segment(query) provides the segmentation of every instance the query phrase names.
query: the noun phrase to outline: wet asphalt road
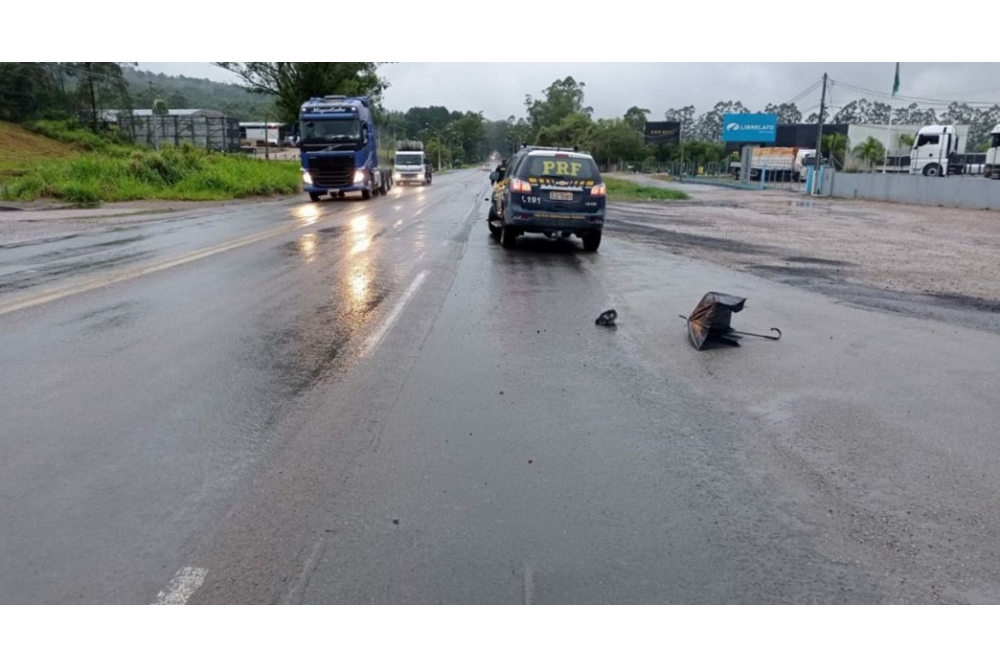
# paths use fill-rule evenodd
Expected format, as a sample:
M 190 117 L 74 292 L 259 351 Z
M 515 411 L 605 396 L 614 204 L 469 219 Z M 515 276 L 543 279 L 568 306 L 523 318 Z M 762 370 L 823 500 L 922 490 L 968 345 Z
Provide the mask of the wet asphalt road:
M 670 245 L 610 224 L 599 253 L 585 253 L 578 242 L 523 238 L 506 252 L 485 231 L 485 172 L 442 174 L 430 188 L 395 188 L 386 198 L 313 204 L 298 198 L 221 210 L 203 210 L 112 231 L 0 248 L 0 603 L 678 603 L 1000 603 L 1000 437 L 1000 336 L 987 331 L 853 306 L 827 296 L 678 256 Z M 736 322 L 749 331 L 784 330 L 780 342 L 746 339 L 742 347 L 697 353 L 690 347 L 680 318 L 711 288 L 749 297 Z M 595 327 L 593 318 L 611 306 L 620 312 L 616 330 Z

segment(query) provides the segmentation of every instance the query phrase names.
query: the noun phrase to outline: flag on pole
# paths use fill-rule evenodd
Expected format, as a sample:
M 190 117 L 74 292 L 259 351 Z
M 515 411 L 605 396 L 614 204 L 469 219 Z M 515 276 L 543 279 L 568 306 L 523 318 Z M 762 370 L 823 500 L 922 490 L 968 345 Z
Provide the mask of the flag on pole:
M 896 64 L 894 82 L 893 86 L 892 95 L 895 96 L 899 89 L 900 84 L 900 80 L 899 63 L 897 62 Z

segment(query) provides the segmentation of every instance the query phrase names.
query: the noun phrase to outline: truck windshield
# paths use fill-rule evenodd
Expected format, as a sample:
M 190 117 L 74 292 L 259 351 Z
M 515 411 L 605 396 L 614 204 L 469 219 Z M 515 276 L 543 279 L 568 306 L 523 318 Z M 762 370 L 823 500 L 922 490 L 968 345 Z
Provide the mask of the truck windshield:
M 990 147 L 995 148 L 1000 147 L 1000 133 L 992 134 L 991 137 Z
M 347 119 L 343 120 L 312 120 L 302 122 L 302 142 L 316 142 L 320 141 L 327 142 L 360 143 L 361 139 L 361 129 L 359 120 Z
M 423 154 L 395 154 L 395 164 L 400 165 L 414 166 L 423 164 Z

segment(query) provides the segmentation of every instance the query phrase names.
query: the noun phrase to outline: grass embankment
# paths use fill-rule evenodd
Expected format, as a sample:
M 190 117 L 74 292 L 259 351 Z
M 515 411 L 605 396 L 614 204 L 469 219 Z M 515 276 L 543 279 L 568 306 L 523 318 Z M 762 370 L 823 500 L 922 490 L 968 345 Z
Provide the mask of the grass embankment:
M 298 192 L 301 177 L 298 162 L 265 161 L 243 156 L 212 153 L 189 146 L 169 147 L 156 151 L 110 141 L 84 130 L 57 123 L 37 123 L 32 129 L 58 138 L 70 153 L 61 155 L 36 156 L 25 162 L 25 168 L 4 180 L 0 197 L 10 200 L 31 200 L 41 198 L 53 198 L 81 204 L 150 199 L 183 200 L 219 200 Z
M 627 180 L 612 178 L 604 178 L 608 192 L 608 198 L 612 200 L 689 200 L 688 194 L 680 190 L 641 185 Z
M 42 136 L 13 123 L 0 121 L 0 184 L 25 174 L 35 165 L 56 158 L 62 158 L 78 154 L 80 150 L 71 145 Z

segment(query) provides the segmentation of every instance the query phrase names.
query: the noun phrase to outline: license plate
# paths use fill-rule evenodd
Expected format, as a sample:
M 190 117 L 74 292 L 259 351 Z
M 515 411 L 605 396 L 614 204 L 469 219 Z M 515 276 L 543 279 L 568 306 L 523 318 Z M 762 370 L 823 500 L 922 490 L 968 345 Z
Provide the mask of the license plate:
M 573 201 L 573 192 L 551 191 L 548 197 L 552 200 L 559 201 Z

